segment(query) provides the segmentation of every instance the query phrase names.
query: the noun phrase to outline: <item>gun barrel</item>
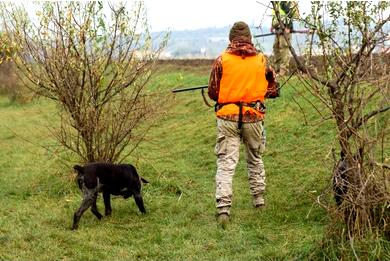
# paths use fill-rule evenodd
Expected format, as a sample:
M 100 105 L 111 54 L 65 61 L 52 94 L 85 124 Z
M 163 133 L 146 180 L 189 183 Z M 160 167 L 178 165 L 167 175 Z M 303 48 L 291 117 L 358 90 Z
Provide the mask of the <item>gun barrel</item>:
M 309 34 L 313 33 L 312 30 L 306 29 L 302 30 L 293 30 L 289 33 L 294 33 Z M 274 35 L 278 33 L 280 34 L 280 32 L 271 32 L 273 33 L 269 33 L 256 35 L 252 36 L 255 38 L 264 37 Z
M 172 89 L 172 92 L 176 93 L 177 92 L 182 92 L 195 90 L 199 89 L 203 89 L 208 88 L 208 85 L 204 85 L 202 86 L 198 86 L 186 88 L 178 88 Z
M 261 34 L 252 36 L 255 38 L 262 37 L 264 37 L 274 35 L 276 34 L 274 33 L 268 33 L 266 34 Z

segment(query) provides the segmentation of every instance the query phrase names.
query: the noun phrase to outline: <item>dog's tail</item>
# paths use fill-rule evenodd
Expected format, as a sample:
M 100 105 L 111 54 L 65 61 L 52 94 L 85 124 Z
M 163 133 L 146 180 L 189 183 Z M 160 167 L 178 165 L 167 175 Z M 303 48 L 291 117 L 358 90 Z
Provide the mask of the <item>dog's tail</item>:
M 149 181 L 148 181 L 144 178 L 140 176 L 140 181 L 141 179 L 142 183 L 147 184 L 145 183 L 149 183 Z
M 83 167 L 78 165 L 74 165 L 73 168 L 75 170 L 79 173 L 82 174 L 84 173 L 84 168 Z
M 137 176 L 138 176 L 140 181 L 142 181 L 140 182 L 145 184 L 150 182 L 148 181 L 140 175 L 138 173 L 136 169 L 133 165 L 129 164 L 131 165 L 129 165 L 132 170 L 136 175 Z

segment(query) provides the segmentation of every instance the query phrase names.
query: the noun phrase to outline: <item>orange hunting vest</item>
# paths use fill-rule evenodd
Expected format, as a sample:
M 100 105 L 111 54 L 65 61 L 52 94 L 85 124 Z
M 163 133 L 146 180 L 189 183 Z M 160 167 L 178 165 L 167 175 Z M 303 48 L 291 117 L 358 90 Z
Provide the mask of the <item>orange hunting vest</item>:
M 238 102 L 249 103 L 259 101 L 264 102 L 264 97 L 267 90 L 268 83 L 265 77 L 266 60 L 262 53 L 254 56 L 243 57 L 231 54 L 225 52 L 222 55 L 222 75 L 219 92 L 218 101 L 219 104 L 227 104 L 217 111 L 217 116 L 230 115 L 239 115 L 239 106 L 233 103 L 240 103 Z M 250 107 L 243 106 L 243 114 L 249 113 L 252 114 L 262 115 L 262 113 Z

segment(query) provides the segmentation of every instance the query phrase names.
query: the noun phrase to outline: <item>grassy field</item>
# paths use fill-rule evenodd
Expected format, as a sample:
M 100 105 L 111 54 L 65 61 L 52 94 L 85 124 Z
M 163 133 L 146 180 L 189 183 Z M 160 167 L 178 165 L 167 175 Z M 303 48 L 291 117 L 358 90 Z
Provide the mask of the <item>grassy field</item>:
M 10 104 L 6 97 L 0 97 L 0 260 L 295 260 L 306 259 L 321 240 L 325 232 L 327 221 L 326 213 L 315 202 L 316 197 L 324 191 L 331 177 L 329 152 L 332 146 L 333 127 L 330 122 L 320 125 L 316 123 L 317 115 L 296 93 L 292 86 L 285 86 L 281 98 L 267 102 L 267 150 L 263 158 L 265 163 L 267 179 L 266 209 L 260 211 L 252 208 L 243 152 L 234 179 L 234 195 L 231 224 L 225 231 L 217 226 L 215 217 L 214 178 L 216 168 L 214 150 L 216 130 L 213 109 L 204 106 L 200 92 L 177 93 L 169 112 L 160 118 L 151 131 L 148 140 L 127 160 L 136 166 L 141 174 L 150 181 L 143 189 L 147 215 L 141 215 L 132 199 L 113 198 L 113 216 L 98 221 L 89 210 L 82 216 L 79 231 L 70 231 L 73 214 L 81 202 L 81 195 L 74 181 L 74 174 L 71 167 L 77 162 L 63 161 L 60 154 L 48 152 L 41 146 L 55 149 L 55 143 L 46 127 L 58 123 L 56 107 L 47 100 L 41 99 L 25 105 Z M 175 86 L 188 86 L 204 84 L 208 79 L 207 70 L 167 67 L 153 82 L 153 87 L 168 91 Z M 307 114 L 301 113 L 297 104 L 292 101 L 292 95 L 301 102 Z M 98 207 L 103 213 L 103 204 L 100 196 Z M 304 118 L 312 124 L 304 125 Z

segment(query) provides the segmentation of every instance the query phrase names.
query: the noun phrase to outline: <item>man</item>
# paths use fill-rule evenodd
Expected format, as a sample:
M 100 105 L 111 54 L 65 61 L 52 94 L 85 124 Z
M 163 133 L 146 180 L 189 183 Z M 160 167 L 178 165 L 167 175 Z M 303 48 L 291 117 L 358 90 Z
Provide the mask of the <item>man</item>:
M 291 40 L 291 33 L 293 29 L 293 19 L 299 18 L 299 14 L 298 7 L 297 3 L 293 1 L 273 1 L 274 5 L 278 11 L 280 18 L 279 20 L 277 16 L 275 10 L 273 10 L 273 17 L 272 21 L 271 32 L 275 32 L 275 38 L 273 46 L 274 64 L 276 72 L 278 76 L 283 76 L 288 73 L 289 61 L 290 60 L 289 56 L 290 50 L 289 52 L 288 44 Z M 284 28 L 286 38 L 284 37 L 282 29 L 282 24 L 283 22 Z
M 215 150 L 217 157 L 216 190 L 216 204 L 219 223 L 224 227 L 229 221 L 230 210 L 232 202 L 232 180 L 239 157 L 239 148 L 242 140 L 246 149 L 246 157 L 250 190 L 253 200 L 254 207 L 261 208 L 265 206 L 263 195 L 265 190 L 265 171 L 261 155 L 265 148 L 265 136 L 263 122 L 265 111 L 264 102 L 267 92 L 268 83 L 266 77 L 274 81 L 274 74 L 272 69 L 266 67 L 266 58 L 262 53 L 258 53 L 252 42 L 250 29 L 245 22 L 236 22 L 232 27 L 229 34 L 230 43 L 225 51 L 214 62 L 209 81 L 208 92 L 210 98 L 216 102 L 217 130 L 217 139 Z

